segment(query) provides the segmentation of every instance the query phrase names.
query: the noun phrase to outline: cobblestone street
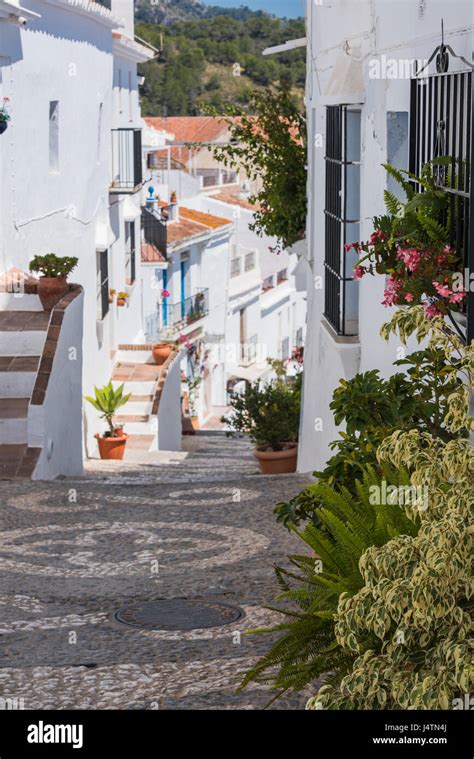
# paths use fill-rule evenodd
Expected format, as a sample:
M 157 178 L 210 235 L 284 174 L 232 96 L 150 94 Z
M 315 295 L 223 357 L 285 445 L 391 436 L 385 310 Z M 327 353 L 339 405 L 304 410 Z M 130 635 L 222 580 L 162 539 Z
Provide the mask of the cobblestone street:
M 222 433 L 212 432 L 184 440 L 187 457 L 180 455 L 157 466 L 151 454 L 140 463 L 105 464 L 93 461 L 84 479 L 39 483 L 2 481 L 0 521 L 0 697 L 22 699 L 24 708 L 77 709 L 260 709 L 271 699 L 267 690 L 255 686 L 236 694 L 239 675 L 269 647 L 269 636 L 241 636 L 236 634 L 273 621 L 276 617 L 262 607 L 273 602 L 277 588 L 272 567 L 301 546 L 275 520 L 272 507 L 281 499 L 296 494 L 307 479 L 297 475 L 269 478 L 260 476 L 248 443 L 226 439 Z M 120 609 L 159 599 L 203 599 L 238 607 L 244 614 L 230 624 L 204 629 L 178 630 L 144 630 L 117 621 L 114 614 Z M 273 709 L 304 708 L 304 697 L 275 702 Z

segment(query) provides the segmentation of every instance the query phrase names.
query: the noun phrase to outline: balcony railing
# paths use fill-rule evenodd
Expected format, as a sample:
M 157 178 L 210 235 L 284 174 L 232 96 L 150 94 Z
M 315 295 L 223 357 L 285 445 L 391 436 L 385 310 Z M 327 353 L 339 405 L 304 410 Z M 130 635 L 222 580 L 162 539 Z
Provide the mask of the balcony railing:
M 154 211 L 143 206 L 141 216 L 142 242 L 152 246 L 161 253 L 165 260 L 167 257 L 167 222 L 160 218 L 159 211 Z
M 112 175 L 111 192 L 133 192 L 142 185 L 143 180 L 142 163 L 142 130 L 135 128 L 120 128 L 112 130 Z
M 92 1 L 98 4 L 99 4 L 108 9 L 111 10 L 111 0 L 94 0 Z
M 146 317 L 146 328 L 145 328 L 147 340 L 154 340 L 167 337 L 171 338 L 190 325 L 196 323 L 209 314 L 209 289 L 198 289 L 195 294 L 178 303 L 170 304 L 166 300 L 158 304 L 156 312 Z

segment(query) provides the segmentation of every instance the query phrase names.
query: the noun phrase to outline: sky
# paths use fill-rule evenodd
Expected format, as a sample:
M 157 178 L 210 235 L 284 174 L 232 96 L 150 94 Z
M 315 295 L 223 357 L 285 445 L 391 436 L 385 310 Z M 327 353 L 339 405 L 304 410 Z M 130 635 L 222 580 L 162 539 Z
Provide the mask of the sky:
M 285 16 L 289 18 L 302 17 L 304 13 L 305 0 L 200 0 L 208 5 L 215 5 L 233 8 L 244 5 L 254 10 L 265 10 L 276 15 Z

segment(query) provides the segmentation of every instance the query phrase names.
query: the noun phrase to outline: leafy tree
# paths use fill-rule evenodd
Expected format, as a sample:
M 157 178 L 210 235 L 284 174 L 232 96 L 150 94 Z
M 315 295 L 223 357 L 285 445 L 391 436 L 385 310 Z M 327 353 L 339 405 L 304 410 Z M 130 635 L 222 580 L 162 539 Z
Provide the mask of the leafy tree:
M 255 207 L 254 222 L 251 228 L 261 235 L 265 234 L 276 238 L 281 246 L 288 247 L 305 237 L 307 205 L 306 184 L 306 121 L 296 106 L 293 99 L 287 92 L 279 91 L 275 94 L 271 91 L 261 92 L 253 91 L 249 108 L 255 116 L 242 115 L 235 106 L 227 106 L 224 119 L 228 124 L 232 140 L 230 144 L 216 146 L 213 150 L 216 159 L 231 168 L 243 168 L 251 180 L 260 180 L 261 188 L 256 195 L 250 197 L 250 201 Z

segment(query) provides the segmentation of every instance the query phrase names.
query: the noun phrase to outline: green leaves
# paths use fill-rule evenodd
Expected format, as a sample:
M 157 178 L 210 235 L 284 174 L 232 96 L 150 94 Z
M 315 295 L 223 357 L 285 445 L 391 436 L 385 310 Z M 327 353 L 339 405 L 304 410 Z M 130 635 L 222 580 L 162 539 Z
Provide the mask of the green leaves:
M 40 273 L 46 277 L 67 277 L 78 264 L 78 257 L 59 257 L 52 253 L 41 256 L 35 256 L 30 262 L 29 267 L 30 271 Z
M 299 377 L 294 385 L 287 385 L 279 379 L 262 387 L 257 383 L 249 386 L 244 394 L 234 396 L 231 400 L 232 412 L 221 420 L 231 428 L 227 435 L 248 435 L 257 447 L 263 450 L 269 448 L 274 451 L 282 450 L 284 444 L 298 441 L 301 398 L 301 378 Z
M 84 398 L 101 413 L 101 418 L 105 419 L 109 425 L 110 430 L 113 432 L 113 418 L 119 408 L 126 404 L 131 396 L 131 394 L 123 395 L 124 384 L 120 385 L 115 391 L 113 387 L 112 381 L 102 388 L 95 387 L 95 397 L 87 396 Z

